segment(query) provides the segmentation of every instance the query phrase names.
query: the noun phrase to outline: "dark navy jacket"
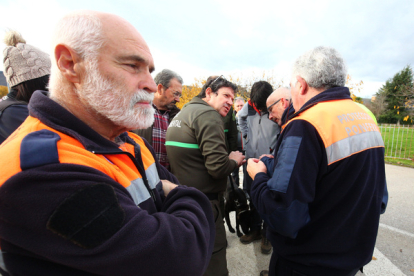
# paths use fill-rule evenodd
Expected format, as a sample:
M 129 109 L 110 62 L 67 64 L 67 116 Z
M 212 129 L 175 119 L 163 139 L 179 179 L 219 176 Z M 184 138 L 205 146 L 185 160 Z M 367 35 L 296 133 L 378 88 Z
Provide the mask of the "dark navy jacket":
M 274 248 L 274 253 L 296 267 L 300 267 L 299 271 L 307 275 L 341 275 L 365 265 L 371 260 L 377 234 L 380 213 L 385 211 L 387 198 L 383 147 L 368 149 L 329 165 L 323 141 L 314 126 L 307 121 L 298 119 L 289 123 L 279 137 L 274 155 L 274 162 L 268 162 L 267 167 L 273 163 L 273 174 L 257 173 L 252 186 L 251 197 L 260 214 L 268 225 L 268 236 Z M 297 112 L 289 118 L 294 118 L 304 111 L 318 103 L 351 98 L 347 87 L 336 87 L 321 93 L 311 99 Z
M 26 135 L 20 143 L 18 131 L 0 146 L 0 168 L 4 169 L 9 162 L 21 167 L 21 171 L 13 172 L 11 177 L 2 177 L 0 183 L 0 236 L 1 248 L 7 269 L 13 275 L 202 275 L 207 267 L 212 253 L 215 235 L 214 220 L 209 199 L 195 188 L 178 186 L 165 197 L 160 183 L 150 191 L 154 197 L 143 198 L 137 206 L 134 199 L 141 196 L 137 193 L 132 196 L 129 190 L 99 169 L 100 163 L 89 166 L 59 162 L 60 149 L 70 156 L 71 146 L 64 148 L 57 147 L 59 133 L 43 129 Z M 101 154 L 104 158 L 98 158 L 102 164 L 110 162 L 111 154 L 125 155 L 126 163 L 135 157 L 123 154 L 118 145 L 104 138 L 44 94 L 38 91 L 33 94 L 29 106 L 30 117 L 23 124 L 20 131 L 37 128 L 39 121 L 49 127 L 73 138 L 73 149 L 80 143 L 86 150 L 85 155 Z M 152 148 L 145 142 L 154 159 L 159 178 L 178 183 L 177 179 L 158 163 Z M 135 156 L 140 156 L 140 150 L 128 134 L 124 133 L 118 138 L 135 148 Z M 139 157 L 134 159 L 133 164 L 140 171 Z M 11 150 L 15 144 L 17 148 L 20 144 L 20 152 Z M 12 153 L 5 157 L 5 151 Z

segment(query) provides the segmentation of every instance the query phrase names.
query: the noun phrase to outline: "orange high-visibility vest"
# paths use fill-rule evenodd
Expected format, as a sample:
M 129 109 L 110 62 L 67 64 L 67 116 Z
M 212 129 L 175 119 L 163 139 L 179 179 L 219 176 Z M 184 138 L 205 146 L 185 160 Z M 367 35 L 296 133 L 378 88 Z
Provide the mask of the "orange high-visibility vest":
M 128 190 L 137 205 L 146 200 L 151 196 L 143 181 L 142 177 L 134 163 L 126 154 L 99 154 L 86 150 L 82 144 L 74 138 L 49 127 L 36 118 L 29 116 L 26 120 L 0 147 L 0 154 L 3 158 L 7 158 L 9 162 L 3 162 L 2 174 L 0 176 L 0 186 L 12 176 L 22 171 L 20 156 L 21 145 L 24 138 L 35 132 L 43 130 L 47 130 L 56 134 L 61 138 L 57 142 L 57 148 L 59 163 L 76 164 L 94 168 L 109 176 Z M 154 158 L 142 139 L 137 135 L 129 132 L 129 136 L 140 146 L 141 156 L 149 185 L 152 190 L 160 181 Z M 134 146 L 125 142 L 120 148 L 122 151 L 130 153 L 135 157 Z
M 344 100 L 337 100 L 322 102 L 315 105 L 304 111 L 294 118 L 286 123 L 282 128 L 284 129 L 288 124 L 296 120 L 304 120 L 313 125 L 318 132 L 325 146 L 328 161 L 328 165 L 343 159 L 359 152 L 372 148 L 385 147 L 378 127 L 371 117 L 360 107 L 351 100 L 346 99 Z

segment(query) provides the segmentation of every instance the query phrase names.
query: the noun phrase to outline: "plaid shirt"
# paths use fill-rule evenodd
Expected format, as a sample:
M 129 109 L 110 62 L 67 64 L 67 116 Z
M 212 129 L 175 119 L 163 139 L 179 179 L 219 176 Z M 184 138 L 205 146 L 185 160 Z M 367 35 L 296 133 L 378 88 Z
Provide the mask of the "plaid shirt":
M 165 145 L 166 139 L 166 132 L 169 124 L 168 122 L 170 114 L 169 110 L 165 111 L 163 114 L 154 106 L 155 109 L 154 120 L 152 138 L 152 145 L 155 151 L 157 157 L 161 165 L 170 170 L 169 160 L 168 159 Z

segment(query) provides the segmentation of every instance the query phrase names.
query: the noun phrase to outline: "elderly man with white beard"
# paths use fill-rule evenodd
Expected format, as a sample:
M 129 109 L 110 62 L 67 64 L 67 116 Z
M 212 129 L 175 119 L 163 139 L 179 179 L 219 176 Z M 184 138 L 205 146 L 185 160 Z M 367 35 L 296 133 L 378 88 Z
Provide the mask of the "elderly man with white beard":
M 152 55 L 143 38 L 131 24 L 116 15 L 90 11 L 82 11 L 67 15 L 59 23 L 53 38 L 52 71 L 50 79 L 50 95 L 41 91 L 35 92 L 29 105 L 30 116 L 0 147 L 0 218 L 0 239 L 4 265 L 0 270 L 3 275 L 50 275 L 202 275 L 206 269 L 212 253 L 215 234 L 214 221 L 209 199 L 197 189 L 178 185 L 177 179 L 158 163 L 151 145 L 128 130 L 149 127 L 153 121 L 154 110 L 151 106 L 156 86 L 151 76 L 154 66 Z

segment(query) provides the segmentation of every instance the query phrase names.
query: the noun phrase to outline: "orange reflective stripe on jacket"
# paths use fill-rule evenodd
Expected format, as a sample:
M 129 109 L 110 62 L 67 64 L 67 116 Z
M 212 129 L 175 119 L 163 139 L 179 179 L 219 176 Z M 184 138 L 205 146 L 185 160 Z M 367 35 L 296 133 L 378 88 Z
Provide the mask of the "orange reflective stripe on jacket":
M 304 111 L 284 125 L 285 128 L 290 122 L 297 120 L 304 120 L 312 124 L 318 132 L 324 143 L 328 160 L 328 165 L 357 153 L 372 148 L 385 147 L 378 127 L 371 117 L 361 108 L 351 100 L 335 100 L 333 101 L 321 102 Z
M 121 153 L 103 154 L 96 153 L 86 150 L 80 142 L 74 138 L 47 126 L 42 123 L 37 119 L 29 116 L 26 121 L 22 124 L 18 131 L 14 133 L 12 137 L 3 143 L 0 148 L 1 155 L 10 157 L 10 162 L 4 162 L 5 166 L 0 177 L 0 186 L 8 179 L 14 175 L 22 171 L 20 164 L 20 156 L 21 144 L 24 138 L 30 133 L 41 130 L 48 130 L 57 134 L 61 138 L 57 143 L 57 149 L 60 163 L 76 164 L 94 168 L 107 175 L 127 189 L 130 193 L 137 205 L 150 197 L 149 193 L 136 166 L 129 156 Z M 143 164 L 150 188 L 153 190 L 160 180 L 158 174 L 154 158 L 142 139 L 137 135 L 129 133 L 129 135 L 140 147 Z M 135 157 L 134 146 L 126 143 L 119 148 Z

